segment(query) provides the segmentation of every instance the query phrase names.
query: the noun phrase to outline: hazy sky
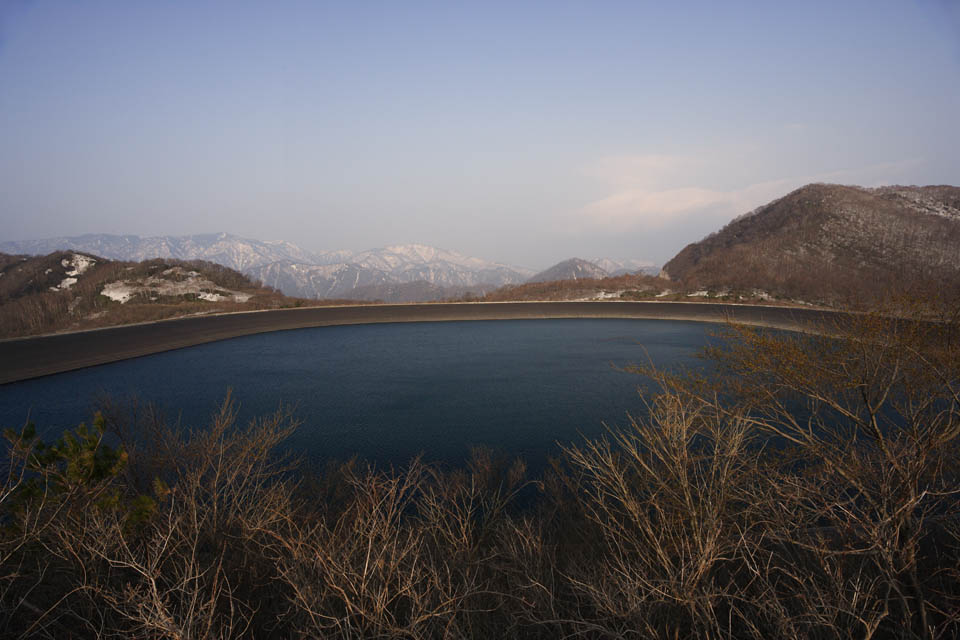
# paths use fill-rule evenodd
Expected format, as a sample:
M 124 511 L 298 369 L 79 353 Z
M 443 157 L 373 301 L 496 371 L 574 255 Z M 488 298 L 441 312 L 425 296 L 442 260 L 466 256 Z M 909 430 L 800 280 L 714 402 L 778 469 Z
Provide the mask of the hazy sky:
M 960 183 L 960 3 L 955 0 L 620 2 L 460 2 L 117 0 L 0 0 L 0 241 L 86 233 L 185 234 L 226 231 L 253 238 L 289 240 L 308 249 L 365 248 L 416 241 L 490 259 L 537 267 L 576 255 L 640 258 L 660 263 L 732 218 L 811 180 L 857 185 Z

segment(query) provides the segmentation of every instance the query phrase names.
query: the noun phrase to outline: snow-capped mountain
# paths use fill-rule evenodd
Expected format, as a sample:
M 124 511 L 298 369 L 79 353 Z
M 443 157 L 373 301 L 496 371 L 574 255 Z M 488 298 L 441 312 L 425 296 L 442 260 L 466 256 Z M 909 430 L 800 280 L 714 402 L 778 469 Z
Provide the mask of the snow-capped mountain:
M 204 235 L 147 237 L 97 234 L 30 241 L 0 243 L 0 252 L 19 254 L 45 254 L 60 250 L 82 251 L 112 259 L 141 261 L 152 258 L 203 259 L 233 268 L 289 295 L 313 298 L 332 298 L 353 297 L 351 290 L 363 288 L 358 295 L 368 296 L 372 286 L 424 282 L 434 286 L 430 295 L 436 297 L 438 288 L 449 288 L 454 296 L 469 288 L 484 290 L 525 281 L 534 271 L 492 262 L 420 244 L 399 245 L 357 252 L 346 250 L 310 252 L 288 242 L 263 242 L 222 233 Z
M 394 282 L 388 273 L 377 269 L 372 269 L 350 263 L 339 263 L 324 265 L 315 265 L 285 261 L 253 267 L 245 273 L 250 277 L 278 290 L 287 295 L 310 298 L 339 298 L 350 297 L 350 292 L 355 288 Z
M 495 263 L 449 251 L 418 244 L 393 246 L 361 252 L 353 255 L 348 262 L 368 268 L 380 270 L 390 274 L 395 282 L 407 282 L 424 281 L 446 287 L 474 286 L 481 284 L 501 285 L 519 283 L 532 274 L 532 270 Z
M 114 260 L 139 261 L 154 258 L 171 258 L 185 260 L 207 260 L 243 272 L 256 266 L 284 260 L 314 264 L 322 264 L 330 262 L 330 257 L 306 251 L 288 242 L 268 242 L 248 239 L 224 233 L 184 236 L 167 236 L 143 237 L 132 235 L 88 234 L 82 236 L 53 238 L 30 241 L 0 243 L 0 252 L 19 254 L 43 255 L 62 250 L 83 251 Z
M 634 259 L 623 259 L 598 258 L 588 261 L 602 269 L 612 276 L 641 273 L 650 275 L 654 275 L 659 272 L 659 268 L 655 266 L 653 262 Z
M 604 278 L 610 275 L 607 271 L 593 263 L 577 258 L 572 258 L 555 265 L 529 278 L 526 282 L 541 282 L 600 278 Z
M 449 289 L 453 295 L 467 287 L 487 289 L 523 282 L 533 271 L 490 262 L 449 251 L 418 244 L 411 244 L 368 250 L 343 256 L 340 262 L 322 265 L 285 261 L 258 266 L 247 270 L 247 274 L 290 295 L 318 298 L 368 298 L 373 286 L 422 282 L 432 285 L 431 298 L 437 298 L 437 287 Z M 389 287 L 372 290 L 393 291 Z M 406 288 L 398 291 L 408 292 L 413 290 Z

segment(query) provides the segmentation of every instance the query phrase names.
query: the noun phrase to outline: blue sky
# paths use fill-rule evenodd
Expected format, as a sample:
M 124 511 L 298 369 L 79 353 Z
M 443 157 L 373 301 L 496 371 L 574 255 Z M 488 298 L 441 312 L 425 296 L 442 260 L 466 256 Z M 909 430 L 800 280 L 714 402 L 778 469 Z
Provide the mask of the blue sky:
M 183 234 L 225 231 L 261 239 L 284 239 L 309 249 L 364 248 L 416 241 L 497 260 L 539 267 L 573 256 L 648 259 L 658 263 L 738 215 L 810 181 L 868 185 L 960 183 L 960 3 L 953 0 L 844 2 L 354 2 L 56 1 L 0 0 L 0 239 L 13 240 L 85 233 Z

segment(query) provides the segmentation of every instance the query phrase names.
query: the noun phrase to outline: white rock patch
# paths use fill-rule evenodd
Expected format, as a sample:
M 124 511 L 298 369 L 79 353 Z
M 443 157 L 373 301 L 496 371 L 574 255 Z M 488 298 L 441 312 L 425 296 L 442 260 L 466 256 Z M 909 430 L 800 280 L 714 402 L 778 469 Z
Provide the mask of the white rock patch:
M 624 292 L 624 289 L 619 291 L 610 292 L 608 291 L 602 291 L 597 295 L 595 299 L 601 300 L 608 299 L 619 299 Z
M 73 254 L 70 260 L 66 259 L 61 261 L 62 266 L 67 267 L 73 267 L 73 269 L 66 272 L 66 275 L 71 276 L 77 276 L 82 274 L 95 264 L 97 264 L 95 260 L 87 256 L 80 254 Z
M 106 285 L 101 292 L 101 294 L 113 300 L 122 304 L 128 301 L 133 296 L 136 291 L 132 286 L 124 282 L 114 282 Z
M 156 275 L 148 277 L 142 281 L 130 281 L 116 282 L 105 286 L 101 293 L 111 299 L 124 304 L 135 295 L 143 293 L 151 300 L 156 301 L 162 296 L 171 297 L 194 295 L 200 300 L 211 302 L 230 300 L 237 302 L 247 302 L 251 295 L 225 289 L 204 278 L 197 271 L 185 271 L 180 267 L 172 267 Z M 178 279 L 167 279 L 175 276 Z
M 73 267 L 66 272 L 66 276 L 57 287 L 50 287 L 50 291 L 58 291 L 67 290 L 78 282 L 77 276 L 81 275 L 97 262 L 93 258 L 80 254 L 74 254 L 68 259 L 61 259 L 61 265 L 66 268 Z M 45 273 L 48 274 L 52 272 L 52 269 L 47 269 Z

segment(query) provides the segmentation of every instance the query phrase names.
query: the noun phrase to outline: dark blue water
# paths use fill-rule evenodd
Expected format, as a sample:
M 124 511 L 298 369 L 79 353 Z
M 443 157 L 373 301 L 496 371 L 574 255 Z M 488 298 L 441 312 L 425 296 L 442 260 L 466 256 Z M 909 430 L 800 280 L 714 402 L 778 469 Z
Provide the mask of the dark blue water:
M 206 424 L 231 387 L 244 421 L 290 403 L 302 423 L 289 445 L 306 459 L 315 462 L 359 456 L 378 463 L 400 465 L 421 452 L 428 459 L 457 465 L 474 445 L 486 445 L 510 455 L 523 455 L 535 469 L 562 444 L 603 434 L 604 426 L 625 426 L 627 412 L 641 413 L 640 378 L 617 368 L 652 361 L 662 367 L 703 366 L 694 353 L 707 343 L 712 324 L 646 320 L 522 320 L 504 321 L 365 325 L 296 330 L 237 338 L 0 387 L 0 427 L 22 427 L 28 416 L 48 439 L 90 418 L 99 398 L 156 403 L 168 417 L 189 428 Z

